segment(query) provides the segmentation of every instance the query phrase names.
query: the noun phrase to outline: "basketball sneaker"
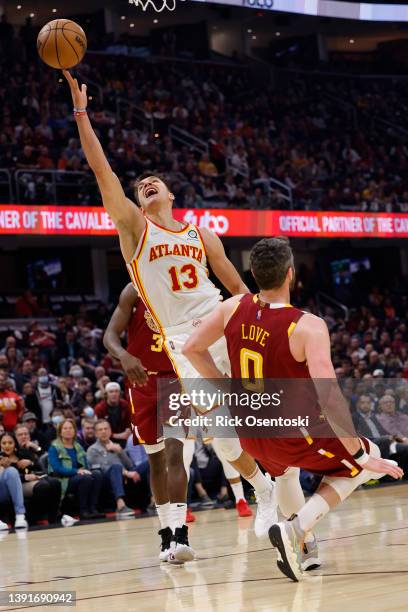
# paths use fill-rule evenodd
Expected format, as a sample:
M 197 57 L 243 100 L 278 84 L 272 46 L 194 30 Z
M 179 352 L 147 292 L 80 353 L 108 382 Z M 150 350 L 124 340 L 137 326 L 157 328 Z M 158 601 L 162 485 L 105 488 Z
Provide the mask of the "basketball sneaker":
M 0 531 L 8 531 L 9 529 L 9 528 L 8 524 L 0 520 Z
M 317 541 L 314 535 L 312 542 L 305 542 L 303 546 L 302 557 L 302 571 L 308 571 L 319 568 L 321 566 L 321 562 L 319 558 Z
M 240 499 L 236 504 L 236 509 L 239 517 L 249 517 L 253 516 L 252 510 L 250 508 L 247 501 L 244 499 Z
M 270 487 L 260 494 L 259 493 L 255 493 L 257 504 L 257 511 L 254 526 L 255 533 L 258 538 L 260 538 L 268 535 L 269 528 L 274 524 L 278 522 L 277 507 L 275 492 L 275 485 L 272 481 L 270 475 L 266 473 L 266 477 L 270 483 Z
M 186 562 L 194 560 L 194 550 L 190 547 L 188 539 L 188 529 L 187 525 L 184 525 L 180 528 L 176 528 L 173 535 L 171 545 L 170 552 L 168 556 L 168 562 L 172 564 L 182 564 Z
M 278 554 L 277 566 L 279 570 L 293 581 L 297 582 L 302 578 L 303 542 L 306 533 L 300 527 L 297 515 L 293 515 L 289 520 L 272 525 L 269 530 L 269 537 L 272 544 L 277 550 Z
M 161 543 L 159 556 L 159 560 L 166 562 L 170 553 L 171 546 L 171 542 L 173 534 L 170 527 L 166 527 L 166 528 L 159 530 L 158 533 L 161 537 Z
M 196 522 L 196 517 L 192 512 L 190 508 L 187 508 L 186 519 L 186 523 Z

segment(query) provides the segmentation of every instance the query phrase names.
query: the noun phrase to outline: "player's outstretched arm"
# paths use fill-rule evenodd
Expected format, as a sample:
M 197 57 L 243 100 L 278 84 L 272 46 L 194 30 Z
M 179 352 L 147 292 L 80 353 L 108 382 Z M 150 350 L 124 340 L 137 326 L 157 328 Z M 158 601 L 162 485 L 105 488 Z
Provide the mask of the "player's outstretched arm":
M 337 383 L 334 369 L 331 359 L 330 337 L 326 324 L 323 319 L 310 314 L 303 316 L 292 336 L 297 338 L 298 347 L 304 347 L 304 356 L 307 362 L 310 375 L 314 381 L 321 405 L 334 431 L 338 433 L 339 429 L 347 434 L 339 433 L 338 437 L 348 452 L 352 455 L 360 454 L 362 447 L 360 440 L 354 431 L 354 427 L 347 403 Z M 375 458 L 364 452 L 358 462 L 363 468 L 369 471 L 381 474 L 387 474 L 397 479 L 402 477 L 404 471 L 394 463 L 381 458 Z M 327 384 L 323 379 L 331 379 Z M 354 432 L 356 437 L 350 437 Z
M 124 255 L 129 262 L 145 227 L 145 220 L 143 215 L 133 202 L 126 197 L 119 180 L 112 170 L 86 113 L 76 114 L 76 119 L 82 147 L 88 163 L 95 175 L 103 199 L 103 203 L 121 236 L 121 246 L 123 247 L 123 235 L 130 234 L 134 237 L 129 247 L 126 243 Z M 68 71 L 64 69 L 63 73 L 70 87 L 74 108 L 82 111 L 87 109 L 87 86 L 83 84 L 79 86 L 77 79 L 73 78 Z
M 206 228 L 201 228 L 200 231 L 204 244 L 209 264 L 214 273 L 218 279 L 233 296 L 240 294 L 250 293 L 234 266 L 227 257 L 222 243 L 218 236 Z
M 224 378 L 224 373 L 219 370 L 209 352 L 208 348 L 224 335 L 224 328 L 235 308 L 242 296 L 237 295 L 220 304 L 215 311 L 203 319 L 200 324 L 190 336 L 182 348 L 182 352 L 192 364 L 195 369 L 200 373 L 203 378 L 212 379 Z
M 112 316 L 104 335 L 103 342 L 105 347 L 111 355 L 120 361 L 123 369 L 131 382 L 140 386 L 146 384 L 147 380 L 147 375 L 144 367 L 139 359 L 131 354 L 123 348 L 121 341 L 121 335 L 127 328 L 129 324 L 135 304 L 138 298 L 138 294 L 130 282 L 123 290 L 120 296 L 118 305 L 115 310 Z

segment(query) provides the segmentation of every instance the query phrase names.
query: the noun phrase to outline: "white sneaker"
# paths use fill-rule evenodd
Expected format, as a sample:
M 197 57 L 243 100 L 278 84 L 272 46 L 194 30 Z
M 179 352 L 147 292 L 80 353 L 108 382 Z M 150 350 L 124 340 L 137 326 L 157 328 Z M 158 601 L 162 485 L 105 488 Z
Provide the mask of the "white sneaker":
M 76 519 L 69 515 L 65 514 L 61 517 L 61 525 L 64 527 L 70 527 L 77 523 L 78 521 L 78 519 Z
M 267 536 L 270 527 L 274 524 L 278 522 L 277 505 L 275 491 L 275 484 L 271 479 L 270 475 L 266 473 L 266 477 L 269 481 L 270 487 L 260 494 L 256 492 L 255 493 L 257 504 L 257 511 L 254 526 L 255 535 L 259 538 Z
M 188 529 L 186 525 L 183 525 L 183 527 L 175 529 L 170 548 L 170 552 L 167 559 L 168 563 L 175 564 L 182 564 L 185 562 L 193 561 L 195 556 L 194 550 L 192 548 L 189 544 L 188 537 Z
M 8 524 L 0 520 L 0 531 L 8 531 L 9 529 Z
M 16 517 L 14 527 L 16 529 L 26 529 L 28 528 L 28 524 L 27 522 L 24 514 L 17 514 Z

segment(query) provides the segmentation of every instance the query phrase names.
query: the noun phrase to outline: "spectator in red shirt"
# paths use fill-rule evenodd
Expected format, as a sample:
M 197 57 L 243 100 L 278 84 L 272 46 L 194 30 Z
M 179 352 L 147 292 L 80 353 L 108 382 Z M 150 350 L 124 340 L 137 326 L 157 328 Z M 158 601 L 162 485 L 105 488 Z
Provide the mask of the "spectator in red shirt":
M 98 419 L 106 419 L 110 424 L 112 431 L 112 439 L 119 442 L 124 447 L 128 438 L 131 433 L 131 412 L 130 407 L 127 401 L 120 398 L 121 391 L 119 383 L 113 382 L 109 382 L 105 387 L 105 399 L 98 403 L 95 407 L 95 413 Z
M 24 401 L 18 394 L 8 388 L 7 378 L 4 372 L 0 371 L 0 411 L 3 416 L 3 423 L 5 430 L 11 432 L 17 424 L 18 421 L 24 412 Z
M 36 297 L 32 293 L 29 289 L 23 293 L 23 295 L 18 298 L 15 305 L 15 309 L 16 317 L 23 318 L 27 318 L 37 316 L 39 310 Z

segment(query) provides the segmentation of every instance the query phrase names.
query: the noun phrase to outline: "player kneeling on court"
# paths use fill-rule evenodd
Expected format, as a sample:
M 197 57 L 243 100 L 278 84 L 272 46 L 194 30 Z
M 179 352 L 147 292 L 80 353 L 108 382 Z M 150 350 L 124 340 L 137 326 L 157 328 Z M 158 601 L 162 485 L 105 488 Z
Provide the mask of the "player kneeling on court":
M 320 379 L 324 379 L 335 387 L 336 409 L 340 406 L 345 414 L 349 414 L 336 383 L 330 352 L 330 339 L 326 324 L 323 319 L 290 306 L 290 292 L 294 279 L 293 253 L 286 238 L 270 238 L 259 241 L 251 251 L 251 271 L 260 290 L 257 295 L 248 294 L 234 297 L 221 304 L 194 332 L 184 346 L 183 352 L 202 376 L 210 379 L 223 378 L 224 374 L 217 368 L 207 348 L 225 334 L 233 379 L 249 379 L 243 355 L 251 355 L 257 364 L 256 379 L 295 379 L 314 379 L 309 392 L 301 399 L 303 415 L 316 413 L 316 409 L 325 404 L 320 401 L 321 386 Z M 324 477 L 319 488 L 308 502 L 293 510 L 293 516 L 284 522 L 270 525 L 269 536 L 279 555 L 278 568 L 294 581 L 298 581 L 303 572 L 304 545 L 309 533 L 328 511 L 346 498 L 360 485 L 372 478 L 388 474 L 398 479 L 404 474 L 395 462 L 381 459 L 378 447 L 367 440 L 356 437 L 339 438 L 332 428 L 327 438 L 313 439 L 303 427 L 298 437 L 284 438 L 240 438 L 243 449 L 260 462 L 271 476 L 282 478 L 287 471 L 287 466 L 302 468 Z M 246 333 L 251 326 L 259 330 L 257 334 Z

